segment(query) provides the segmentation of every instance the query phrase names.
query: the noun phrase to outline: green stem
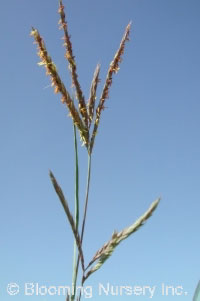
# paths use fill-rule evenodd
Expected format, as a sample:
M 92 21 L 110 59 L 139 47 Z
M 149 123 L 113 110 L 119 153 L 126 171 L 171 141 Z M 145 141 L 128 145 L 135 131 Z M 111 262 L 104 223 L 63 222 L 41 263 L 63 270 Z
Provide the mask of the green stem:
M 75 220 L 76 228 L 78 231 L 79 221 L 79 173 L 78 156 L 78 150 L 77 143 L 76 128 L 74 124 L 74 138 L 75 154 L 75 171 L 76 175 L 75 186 Z
M 90 184 L 91 168 L 91 154 L 88 154 L 88 167 L 87 178 L 86 195 L 85 200 L 84 213 L 82 225 L 81 234 L 81 245 L 83 241 L 83 240 L 85 225 L 87 213 L 88 204 L 89 192 Z M 76 281 L 77 279 L 78 271 L 80 259 L 80 256 L 78 256 L 76 268 Z M 78 299 L 80 301 L 81 297 L 81 292 Z M 84 277 L 84 273 L 83 271 L 83 275 Z
M 82 244 L 84 233 L 85 225 L 87 213 L 88 202 L 89 194 L 90 183 L 91 169 L 91 154 L 89 154 L 88 157 L 88 170 L 87 181 L 86 196 L 85 201 L 84 214 L 82 226 L 81 235 L 81 242 Z
M 74 124 L 74 140 L 75 158 L 75 223 L 76 229 L 78 232 L 79 220 L 79 173 L 78 156 L 77 139 L 76 132 L 76 128 Z M 76 241 L 74 241 L 74 246 L 73 263 L 73 267 L 72 284 L 72 288 L 74 288 L 74 295 L 71 296 L 71 300 L 73 301 L 75 297 L 76 287 L 77 274 L 76 257 L 76 251 L 77 247 L 76 245 Z

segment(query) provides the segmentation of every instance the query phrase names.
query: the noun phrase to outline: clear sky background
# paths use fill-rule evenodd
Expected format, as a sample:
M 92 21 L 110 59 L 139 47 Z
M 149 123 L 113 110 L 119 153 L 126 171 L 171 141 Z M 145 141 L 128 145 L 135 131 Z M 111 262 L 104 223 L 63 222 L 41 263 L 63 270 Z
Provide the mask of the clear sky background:
M 98 296 L 97 284 L 157 286 L 152 300 L 191 300 L 200 277 L 199 239 L 200 187 L 200 87 L 200 2 L 196 0 L 97 0 L 72 1 L 64 0 L 81 85 L 87 99 L 94 70 L 97 63 L 101 63 L 99 95 L 110 63 L 118 47 L 126 25 L 132 19 L 131 40 L 127 45 L 119 73 L 114 77 L 113 85 L 102 116 L 93 155 L 91 189 L 84 247 L 87 262 L 111 236 L 114 229 L 120 230 L 134 222 L 149 206 L 152 201 L 161 195 L 162 201 L 152 218 L 135 234 L 119 246 L 102 268 L 91 277 L 86 284 L 93 286 L 93 300 L 149 300 L 149 293 L 144 296 Z M 1 245 L 0 268 L 0 301 L 18 300 L 59 301 L 65 298 L 57 296 L 23 296 L 24 283 L 31 282 L 46 286 L 71 284 L 73 238 L 65 215 L 49 179 L 48 170 L 52 169 L 66 195 L 72 209 L 74 202 L 74 163 L 72 122 L 65 107 L 61 104 L 59 96 L 54 94 L 44 69 L 37 66 L 36 46 L 29 34 L 32 26 L 38 28 L 55 63 L 66 85 L 71 93 L 71 81 L 64 56 L 63 33 L 58 30 L 58 1 L 51 0 L 17 1 L 1 1 L 0 8 L 1 65 L 0 72 L 1 99 L 0 120 L 1 155 L 0 160 L 0 198 L 1 202 L 0 219 L 0 237 Z M 81 178 L 81 205 L 84 197 L 87 168 L 87 153 L 85 147 L 79 147 Z M 180 296 L 161 296 L 161 283 L 167 285 L 182 286 L 188 294 Z M 6 285 L 11 282 L 16 282 L 22 287 L 18 296 L 9 296 L 6 292 Z

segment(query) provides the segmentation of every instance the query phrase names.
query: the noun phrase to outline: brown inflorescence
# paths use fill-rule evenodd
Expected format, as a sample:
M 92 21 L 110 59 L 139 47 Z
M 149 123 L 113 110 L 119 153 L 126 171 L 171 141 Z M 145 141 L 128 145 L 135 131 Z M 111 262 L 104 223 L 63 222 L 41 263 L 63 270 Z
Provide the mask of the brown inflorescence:
M 110 65 L 107 75 L 106 80 L 98 106 L 96 110 L 96 119 L 95 119 L 93 131 L 89 148 L 91 153 L 93 148 L 95 137 L 96 136 L 102 110 L 104 110 L 104 105 L 105 101 L 109 96 L 109 90 L 112 84 L 112 79 L 113 73 L 117 73 L 119 69 L 119 63 L 121 62 L 124 51 L 126 41 L 129 41 L 129 37 L 131 24 L 130 22 L 126 28 L 124 35 L 121 41 L 120 46 L 116 54 L 115 55 L 113 60 Z
M 88 128 L 88 120 L 89 122 L 88 114 L 84 97 L 78 79 L 77 69 L 75 60 L 75 56 L 73 54 L 72 45 L 68 31 L 68 26 L 65 17 L 64 7 L 61 0 L 60 0 L 60 4 L 59 9 L 58 11 L 60 15 L 60 19 L 59 24 L 60 24 L 60 28 L 64 30 L 64 44 L 66 47 L 66 55 L 65 55 L 67 59 L 68 60 L 72 78 L 72 83 L 76 90 L 76 94 L 79 104 L 79 110 L 83 118 L 86 127 Z
M 100 65 L 98 64 L 96 68 L 94 73 L 90 90 L 90 96 L 88 102 L 88 107 L 89 123 L 89 128 L 93 120 L 94 112 L 95 102 L 96 98 L 96 94 L 98 83 L 100 82 L 99 75 L 100 69 Z
M 52 85 L 54 88 L 55 93 L 56 93 L 60 92 L 62 96 L 61 101 L 66 104 L 68 108 L 74 124 L 76 125 L 79 130 L 81 138 L 84 144 L 85 144 L 87 148 L 89 144 L 89 134 L 88 130 L 83 123 L 81 118 L 74 104 L 74 103 L 59 76 L 56 67 L 48 53 L 45 46 L 44 42 L 37 29 L 32 28 L 31 35 L 33 36 L 38 47 L 38 53 L 37 53 L 41 60 L 42 61 L 38 64 L 40 65 L 44 65 L 45 66 L 47 75 L 50 75 L 52 83 Z

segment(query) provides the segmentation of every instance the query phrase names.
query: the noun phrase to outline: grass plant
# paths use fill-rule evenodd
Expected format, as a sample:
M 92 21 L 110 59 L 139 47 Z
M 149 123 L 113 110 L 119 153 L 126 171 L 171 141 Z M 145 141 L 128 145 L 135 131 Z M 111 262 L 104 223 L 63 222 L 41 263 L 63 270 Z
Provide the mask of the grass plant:
M 52 171 L 49 172 L 50 178 L 57 195 L 63 207 L 72 230 L 74 237 L 73 272 L 72 275 L 72 286 L 75 292 L 67 295 L 66 300 L 71 301 L 75 300 L 80 301 L 82 295 L 76 295 L 77 280 L 79 271 L 81 274 L 81 285 L 84 285 L 85 281 L 95 272 L 102 267 L 106 260 L 110 257 L 117 246 L 124 240 L 139 229 L 149 218 L 158 206 L 160 198 L 153 202 L 149 208 L 138 220 L 128 227 L 119 232 L 114 232 L 110 240 L 103 245 L 96 253 L 87 265 L 85 265 L 83 244 L 85 225 L 87 217 L 89 193 L 91 174 L 91 161 L 96 137 L 100 122 L 102 112 L 105 108 L 104 106 L 106 101 L 109 97 L 109 92 L 113 82 L 113 75 L 119 71 L 119 66 L 122 60 L 126 44 L 129 39 L 131 23 L 127 25 L 119 47 L 108 69 L 106 80 L 98 103 L 96 95 L 99 82 L 100 67 L 99 63 L 95 70 L 90 89 L 90 94 L 87 103 L 79 82 L 76 62 L 74 56 L 63 4 L 62 0 L 60 0 L 58 12 L 60 16 L 59 24 L 64 33 L 65 56 L 68 62 L 70 72 L 72 80 L 72 84 L 75 94 L 76 102 L 70 94 L 64 84 L 57 70 L 56 66 L 52 60 L 47 50 L 43 39 L 37 29 L 32 28 L 31 33 L 37 46 L 40 61 L 38 64 L 45 67 L 47 76 L 50 76 L 51 84 L 54 88 L 54 92 L 61 94 L 61 102 L 66 105 L 73 122 L 74 134 L 75 170 L 75 212 L 72 214 L 67 200 Z M 77 140 L 77 129 L 80 135 L 80 138 L 87 150 L 88 156 L 88 171 L 86 185 L 85 203 L 83 212 L 80 212 L 79 197 L 79 166 Z M 82 223 L 80 218 L 82 216 Z

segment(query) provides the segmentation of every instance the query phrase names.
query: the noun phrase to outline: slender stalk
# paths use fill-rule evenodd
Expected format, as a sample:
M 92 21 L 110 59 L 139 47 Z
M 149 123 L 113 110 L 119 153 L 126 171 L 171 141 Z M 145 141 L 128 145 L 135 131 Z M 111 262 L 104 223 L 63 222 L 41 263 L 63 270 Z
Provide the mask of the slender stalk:
M 78 232 L 79 220 L 79 172 L 78 157 L 77 138 L 76 133 L 76 129 L 75 125 L 73 125 L 74 133 L 74 142 L 75 160 L 75 223 L 76 229 Z M 77 257 L 76 253 L 77 245 L 76 247 L 76 242 L 74 239 L 74 244 L 73 263 L 73 267 L 72 284 L 72 288 L 74 289 L 74 293 L 76 290 L 76 257 Z
M 88 203 L 89 193 L 90 184 L 91 168 L 91 154 L 88 154 L 88 170 L 87 181 L 86 196 L 85 200 L 84 215 L 82 225 L 81 235 L 80 240 L 81 238 L 81 243 L 82 245 L 84 233 L 85 227 L 86 218 L 87 214 Z
M 77 231 L 78 231 L 79 221 L 79 173 L 78 156 L 77 138 L 76 131 L 76 127 L 77 126 L 73 125 L 74 129 L 74 139 L 75 157 L 75 172 L 76 176 L 75 183 L 75 223 Z
M 82 245 L 84 233 L 85 227 L 85 225 L 87 214 L 88 203 L 89 195 L 90 182 L 91 176 L 91 154 L 88 154 L 88 168 L 87 177 L 86 194 L 85 200 L 84 213 L 82 225 L 80 240 L 81 240 L 81 245 Z M 78 255 L 77 263 L 76 267 L 75 284 L 76 286 L 78 271 L 80 259 L 80 255 Z M 71 301 L 73 301 L 75 297 L 75 295 L 71 297 Z M 81 297 L 81 292 L 78 299 L 79 301 Z M 83 274 L 82 279 L 84 279 L 84 271 Z

